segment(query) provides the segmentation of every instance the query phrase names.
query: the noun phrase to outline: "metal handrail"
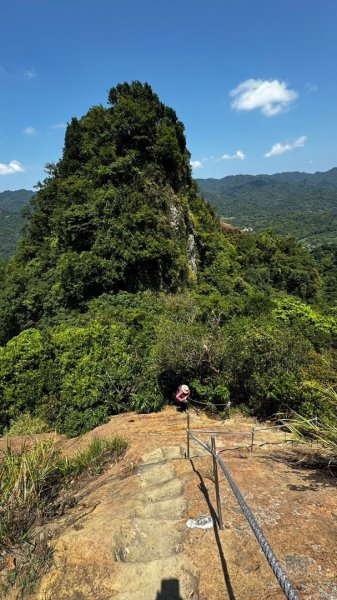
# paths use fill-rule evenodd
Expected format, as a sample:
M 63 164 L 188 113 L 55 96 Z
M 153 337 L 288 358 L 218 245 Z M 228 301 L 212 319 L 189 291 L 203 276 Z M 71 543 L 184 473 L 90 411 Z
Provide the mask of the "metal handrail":
M 244 432 L 238 432 L 224 431 L 218 430 L 198 429 L 189 429 L 195 433 L 199 433 L 217 435 L 234 435 L 251 436 L 251 430 Z
M 222 528 L 222 519 L 219 488 L 217 473 L 215 469 L 215 462 L 219 465 L 237 500 L 255 536 L 258 541 L 263 552 L 280 586 L 288 600 L 299 600 L 297 593 L 293 587 L 286 574 L 283 570 L 272 549 L 244 499 L 237 485 L 223 461 L 216 451 L 215 442 L 215 437 L 212 438 L 212 448 L 206 443 L 196 437 L 189 428 L 189 415 L 187 415 L 187 458 L 189 458 L 189 440 L 191 438 L 209 452 L 213 456 L 213 460 L 215 477 L 216 494 L 218 509 L 218 516 L 221 530 Z

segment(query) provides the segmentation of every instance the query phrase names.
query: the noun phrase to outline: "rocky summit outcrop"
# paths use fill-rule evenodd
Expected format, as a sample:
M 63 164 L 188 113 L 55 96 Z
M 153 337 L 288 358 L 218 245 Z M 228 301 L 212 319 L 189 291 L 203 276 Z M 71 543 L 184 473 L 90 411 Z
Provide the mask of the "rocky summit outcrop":
M 109 423 L 96 429 L 94 435 L 103 436 L 118 433 L 129 439 L 128 451 L 122 460 L 77 493 L 77 504 L 56 521 L 41 528 L 40 534 L 48 535 L 54 551 L 53 561 L 30 600 L 194 600 L 219 600 L 225 598 L 240 600 L 280 600 L 284 597 L 228 485 L 221 478 L 221 497 L 225 530 L 218 530 L 215 514 L 216 508 L 211 458 L 202 450 L 191 444 L 191 461 L 185 458 L 186 445 L 185 418 L 171 407 L 158 414 L 144 415 L 126 414 L 113 417 Z M 337 600 L 336 572 L 337 511 L 336 480 L 327 474 L 323 475 L 309 469 L 294 468 L 293 461 L 301 453 L 301 448 L 292 449 L 285 444 L 285 434 L 274 430 L 261 432 L 256 436 L 254 452 L 249 452 L 251 422 L 230 420 L 215 422 L 204 415 L 192 413 L 191 427 L 221 429 L 227 432 L 224 441 L 218 440 L 218 446 L 240 489 L 302 600 Z M 187 528 L 187 521 L 204 515 L 213 516 L 213 527 L 209 529 Z M 70 453 L 94 434 L 88 433 L 82 438 L 62 442 L 65 451 Z M 229 433 L 243 430 L 247 435 L 239 438 Z

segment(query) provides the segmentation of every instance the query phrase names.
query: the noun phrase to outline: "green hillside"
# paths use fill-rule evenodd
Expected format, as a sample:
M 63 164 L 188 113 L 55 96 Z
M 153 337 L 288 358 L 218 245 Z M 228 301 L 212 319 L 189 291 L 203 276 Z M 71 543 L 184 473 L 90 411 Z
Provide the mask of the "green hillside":
M 219 180 L 213 179 L 196 179 L 197 183 L 204 196 L 225 220 L 240 228 L 248 228 L 258 232 L 271 228 L 276 233 L 282 235 L 291 235 L 311 247 L 324 243 L 335 241 L 337 233 L 337 167 L 325 173 L 308 174 L 304 173 L 282 173 L 273 175 L 241 176 L 230 176 Z
M 190 161 L 183 126 L 173 109 L 164 105 L 148 84 L 137 82 L 119 84 L 110 90 L 107 107 L 94 105 L 81 119 L 73 118 L 66 131 L 63 154 L 58 163 L 48 165 L 48 176 L 28 204 L 26 228 L 17 252 L 0 270 L 0 433 L 24 423 L 74 436 L 91 429 L 107 420 L 109 415 L 130 410 L 149 413 L 173 401 L 177 386 L 184 382 L 190 385 L 194 404 L 225 414 L 228 402 L 262 418 L 295 410 L 306 416 L 327 414 L 323 388 L 337 386 L 337 322 L 333 289 L 327 301 L 314 257 L 292 238 L 266 233 L 251 236 L 236 232 L 225 234 L 213 209 L 204 201 L 191 177 Z
M 21 189 L 23 190 L 11 191 L 5 191 L 0 193 L 0 260 L 6 260 L 13 255 L 16 249 L 17 241 L 20 235 L 20 232 L 24 223 L 24 220 L 21 214 L 22 209 L 27 205 L 33 194 L 32 191 Z

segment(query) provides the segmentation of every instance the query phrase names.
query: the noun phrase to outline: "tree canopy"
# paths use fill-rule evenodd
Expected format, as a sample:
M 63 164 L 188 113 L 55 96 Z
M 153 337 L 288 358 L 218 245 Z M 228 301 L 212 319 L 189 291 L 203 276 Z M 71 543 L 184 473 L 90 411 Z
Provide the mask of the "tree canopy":
M 197 270 L 210 248 L 223 244 L 218 222 L 209 206 L 198 198 L 192 179 L 183 125 L 178 119 L 174 110 L 164 105 L 148 84 L 137 82 L 118 84 L 109 91 L 109 107 L 94 106 L 81 119 L 73 118 L 66 130 L 63 155 L 58 163 L 47 165 L 47 177 L 39 186 L 39 190 L 32 199 L 28 211 L 28 220 L 19 251 L 8 267 L 8 278 L 2 301 L 3 328 L 2 339 L 7 339 L 23 327 L 36 323 L 44 314 L 55 314 L 60 309 L 83 308 L 89 300 L 108 292 L 116 293 L 122 290 L 134 292 L 146 289 L 173 291 L 182 290 L 196 278 Z
M 137 82 L 119 84 L 109 91 L 108 106 L 94 106 L 81 118 L 72 119 L 66 130 L 63 155 L 56 164 L 47 164 L 47 176 L 28 205 L 26 227 L 17 253 L 9 262 L 0 265 L 0 433 L 23 414 L 72 437 L 105 421 L 109 415 L 125 410 L 152 411 L 167 403 L 182 380 L 190 383 L 193 400 L 220 412 L 229 400 L 251 414 L 267 417 L 279 410 L 299 410 L 307 416 L 320 415 L 325 408 L 319 388 L 324 384 L 336 387 L 337 324 L 332 297 L 334 286 L 328 275 L 329 264 L 335 264 L 336 255 L 327 250 L 316 257 L 325 268 L 323 280 L 330 286 L 330 305 L 322 293 L 322 280 L 310 253 L 291 237 L 279 237 L 268 231 L 252 236 L 236 231 L 225 233 L 211 206 L 200 196 L 192 180 L 184 128 L 173 109 L 164 105 L 148 84 Z

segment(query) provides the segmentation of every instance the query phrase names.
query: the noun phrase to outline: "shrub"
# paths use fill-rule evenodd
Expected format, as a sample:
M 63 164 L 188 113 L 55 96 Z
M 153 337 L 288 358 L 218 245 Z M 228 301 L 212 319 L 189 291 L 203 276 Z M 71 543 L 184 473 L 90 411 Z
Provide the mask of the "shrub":
M 41 367 L 44 357 L 44 341 L 42 335 L 38 330 L 30 329 L 23 332 L 18 336 L 9 341 L 5 347 L 0 347 L 0 430 L 5 427 L 8 427 L 11 420 L 17 419 L 21 412 L 34 411 L 38 401 L 42 399 L 44 392 L 44 379 L 41 375 Z
M 45 432 L 50 431 L 48 423 L 38 416 L 34 416 L 29 413 L 22 413 L 16 420 L 12 421 L 8 430 L 5 430 L 4 435 L 9 436 L 7 437 L 37 434 Z
M 237 404 L 246 404 L 252 413 L 264 417 L 268 417 L 281 409 L 299 409 L 303 401 L 307 400 L 303 386 L 303 368 L 308 362 L 312 345 L 297 332 L 292 332 L 289 328 L 275 325 L 269 322 L 258 325 L 248 319 L 240 319 L 232 322 L 226 331 L 228 338 L 228 350 L 226 363 L 231 399 Z
M 17 419 L 21 413 L 29 411 L 32 415 L 37 414 L 52 427 L 69 436 L 75 436 L 89 430 L 106 421 L 109 415 L 121 411 L 128 396 L 133 367 L 129 347 L 129 331 L 121 324 L 102 324 L 92 321 L 88 326 L 69 325 L 64 324 L 49 330 L 47 335 L 32 329 L 23 332 L 0 349 L 0 431 L 11 426 L 10 422 Z
M 214 332 L 204 324 L 200 323 L 195 319 L 190 322 L 178 321 L 171 318 L 163 318 L 158 326 L 156 339 L 150 352 L 148 362 L 148 368 L 151 378 L 156 377 L 164 394 L 170 394 L 183 380 L 190 381 L 195 378 L 203 382 L 206 376 L 216 376 L 222 371 L 226 344 L 226 340 L 218 327 Z
M 192 395 L 192 400 L 200 403 L 206 410 L 217 411 L 226 414 L 228 414 L 229 401 L 230 395 L 228 387 L 225 383 L 218 383 L 211 380 L 208 384 L 202 383 L 197 379 L 193 379 L 190 384 Z
M 150 382 L 146 389 L 142 389 L 137 392 L 132 394 L 130 404 L 129 406 L 131 410 L 134 410 L 140 413 L 149 413 L 155 411 L 159 411 L 164 405 L 166 401 L 158 385 L 155 383 Z
M 335 317 L 331 315 L 325 315 L 314 308 L 296 298 L 288 296 L 279 296 L 276 300 L 276 305 L 273 311 L 273 316 L 280 322 L 286 323 L 294 329 L 299 329 L 317 347 L 328 347 L 332 344 L 335 348 L 337 344 L 337 321 Z

